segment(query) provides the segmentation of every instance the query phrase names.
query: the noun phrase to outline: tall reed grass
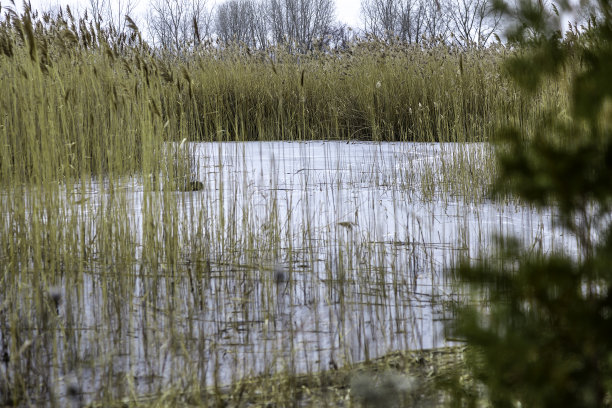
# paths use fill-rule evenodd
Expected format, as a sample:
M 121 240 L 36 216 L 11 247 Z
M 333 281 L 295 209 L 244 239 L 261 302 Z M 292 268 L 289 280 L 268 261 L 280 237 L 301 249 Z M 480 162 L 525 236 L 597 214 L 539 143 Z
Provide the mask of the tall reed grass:
M 414 46 L 385 44 L 372 40 L 350 44 L 345 49 L 325 49 L 298 56 L 281 49 L 251 50 L 240 45 L 220 46 L 209 42 L 179 58 L 157 53 L 145 44 L 133 23 L 131 35 L 109 33 L 95 27 L 90 20 L 75 17 L 68 13 L 38 17 L 30 12 L 21 16 L 7 13 L 0 24 L 0 105 L 2 109 L 0 180 L 17 179 L 55 180 L 67 175 L 97 174 L 113 172 L 128 173 L 146 168 L 158 159 L 146 159 L 142 152 L 154 152 L 162 141 L 285 140 L 339 139 L 457 142 L 488 141 L 499 122 L 518 121 L 528 128 L 537 117 L 540 106 L 566 103 L 567 88 L 552 85 L 531 99 L 521 96 L 506 80 L 501 69 L 501 60 L 513 52 L 500 45 L 481 50 L 460 50 L 437 44 Z

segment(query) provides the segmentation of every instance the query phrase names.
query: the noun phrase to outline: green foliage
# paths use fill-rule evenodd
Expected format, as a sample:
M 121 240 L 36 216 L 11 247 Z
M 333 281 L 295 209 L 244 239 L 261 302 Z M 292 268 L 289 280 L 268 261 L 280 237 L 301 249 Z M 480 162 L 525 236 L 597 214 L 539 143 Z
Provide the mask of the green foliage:
M 606 293 L 608 289 L 596 285 L 612 282 L 612 274 L 608 267 L 612 248 L 612 240 L 608 239 L 595 253 L 592 261 L 577 264 L 569 257 L 557 254 L 546 257 L 534 256 L 516 243 L 506 242 L 499 262 L 490 260 L 477 266 L 461 266 L 458 273 L 476 290 L 484 290 L 492 306 L 487 313 L 468 307 L 461 310 L 456 329 L 473 347 L 469 362 L 475 378 L 487 386 L 490 399 L 494 406 L 510 406 L 519 401 L 526 407 L 564 406 L 571 407 L 601 406 L 610 385 L 612 355 L 609 340 L 612 335 L 612 298 Z M 520 260 L 518 266 L 510 260 Z M 585 287 L 585 282 L 589 282 L 591 287 Z
M 578 255 L 558 253 L 540 254 L 524 249 L 514 240 L 500 240 L 498 254 L 476 264 L 465 262 L 458 267 L 458 275 L 478 298 L 477 307 L 464 304 L 457 307 L 457 318 L 452 327 L 455 335 L 464 338 L 471 347 L 470 368 L 475 378 L 486 386 L 486 395 L 469 394 L 456 382 L 455 406 L 475 405 L 480 398 L 488 398 L 493 406 L 552 407 L 590 407 L 609 406 L 612 401 L 612 292 L 612 229 L 609 225 L 612 195 L 612 22 L 608 1 L 599 3 L 600 16 L 592 19 L 587 32 L 567 34 L 572 41 L 564 41 L 555 27 L 556 22 L 539 3 L 529 5 L 522 1 L 518 10 L 505 9 L 519 22 L 511 37 L 527 50 L 523 55 L 516 55 L 507 60 L 507 70 L 526 93 L 532 93 L 537 84 L 561 82 L 564 74 L 579 60 L 579 69 L 572 73 L 570 114 L 550 108 L 541 115 L 537 128 L 529 135 L 516 127 L 506 127 L 501 130 L 498 153 L 499 173 L 496 189 L 497 193 L 512 194 L 542 208 L 550 208 L 558 213 L 563 229 L 577 237 Z

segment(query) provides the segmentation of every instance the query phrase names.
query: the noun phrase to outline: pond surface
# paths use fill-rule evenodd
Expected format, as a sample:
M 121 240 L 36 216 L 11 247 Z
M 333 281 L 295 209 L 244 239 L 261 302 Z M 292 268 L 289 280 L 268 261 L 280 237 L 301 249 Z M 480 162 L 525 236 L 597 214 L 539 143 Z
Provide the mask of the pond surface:
M 4 234 L 18 221 L 16 207 L 22 207 L 33 256 L 6 256 L 13 264 L 4 266 L 3 274 L 18 272 L 14 281 L 5 278 L 3 303 L 0 338 L 5 349 L 19 349 L 29 342 L 21 354 L 39 367 L 35 371 L 21 365 L 3 364 L 0 373 L 10 380 L 22 374 L 39 395 L 37 403 L 60 403 L 76 391 L 82 401 L 158 392 L 168 387 L 225 385 L 243 377 L 282 370 L 293 372 L 317 371 L 376 357 L 394 350 L 433 348 L 448 345 L 443 324 L 452 317 L 447 304 L 462 295 L 448 270 L 459 259 L 477 259 L 493 250 L 494 235 L 516 236 L 535 251 L 575 250 L 575 239 L 558 235 L 552 215 L 513 203 L 494 203 L 484 195 L 493 157 L 489 146 L 400 143 L 288 142 L 210 143 L 189 145 L 196 178 L 204 184 L 202 191 L 150 191 L 138 177 L 112 182 L 94 180 L 40 196 L 33 191 L 1 197 Z M 41 226 L 57 232 L 55 237 L 38 238 Z M 42 296 L 52 299 L 52 311 L 35 299 Z M 5 238 L 2 245 L 10 249 L 11 238 Z

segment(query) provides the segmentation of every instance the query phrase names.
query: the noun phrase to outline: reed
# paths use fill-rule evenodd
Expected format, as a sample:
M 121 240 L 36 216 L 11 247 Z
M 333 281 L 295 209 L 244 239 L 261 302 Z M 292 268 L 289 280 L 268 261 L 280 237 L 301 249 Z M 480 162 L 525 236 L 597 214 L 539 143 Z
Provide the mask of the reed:
M 510 52 L 502 47 L 479 50 L 460 51 L 441 45 L 416 46 L 383 44 L 372 40 L 351 44 L 344 50 L 322 50 L 303 55 L 294 55 L 282 49 L 251 51 L 235 46 L 222 49 L 205 49 L 190 56 L 188 60 L 171 69 L 173 78 L 181 78 L 180 71 L 189 72 L 189 84 L 176 87 L 185 102 L 175 116 L 180 115 L 186 107 L 193 131 L 202 141 L 221 133 L 231 140 L 264 140 L 357 139 L 361 140 L 450 142 L 455 141 L 488 141 L 497 123 L 530 114 L 526 103 L 508 84 L 500 72 L 500 62 Z
M 0 85 L 4 91 L 0 97 L 0 105 L 3 109 L 1 178 L 60 180 L 64 176 L 117 172 L 123 174 L 139 171 L 148 165 L 142 151 L 155 151 L 150 147 L 163 141 L 284 140 L 353 140 L 455 142 L 489 141 L 499 123 L 519 122 L 527 129 L 535 123 L 541 108 L 556 104 L 566 107 L 567 87 L 553 83 L 529 101 L 509 84 L 501 70 L 501 61 L 513 52 L 500 45 L 481 50 L 458 50 L 437 44 L 413 46 L 365 40 L 348 45 L 346 49 L 324 49 L 298 56 L 281 49 L 252 50 L 238 45 L 214 46 L 209 43 L 180 58 L 155 53 L 139 38 L 136 26 L 131 36 L 115 36 L 94 28 L 91 21 L 63 15 L 46 15 L 40 20 L 28 13 L 21 16 L 7 14 L 0 26 L 1 50 Z M 41 161 L 34 153 L 42 147 L 46 150 Z

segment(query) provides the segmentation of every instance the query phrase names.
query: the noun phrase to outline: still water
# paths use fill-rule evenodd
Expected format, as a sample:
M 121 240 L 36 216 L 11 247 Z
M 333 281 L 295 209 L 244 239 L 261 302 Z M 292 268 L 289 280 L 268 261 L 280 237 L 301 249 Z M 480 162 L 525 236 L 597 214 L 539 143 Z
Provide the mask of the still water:
M 66 229 L 75 230 L 75 251 L 53 265 L 63 271 L 59 280 L 47 283 L 58 305 L 43 327 L 24 327 L 37 365 L 43 364 L 32 381 L 45 383 L 38 391 L 43 401 L 61 401 L 76 388 L 85 403 L 105 396 L 154 393 L 177 384 L 225 385 L 243 377 L 276 371 L 309 372 L 372 358 L 391 351 L 442 347 L 457 340 L 447 338 L 444 325 L 451 318 L 449 304 L 463 295 L 450 274 L 453 264 L 461 259 L 477 259 L 493 250 L 494 236 L 516 236 L 535 251 L 572 250 L 576 240 L 560 236 L 552 215 L 513 202 L 495 203 L 485 195 L 492 148 L 483 144 L 457 146 L 448 144 L 312 142 L 191 143 L 193 178 L 204 186 L 200 191 L 158 191 L 147 188 L 141 177 L 125 178 L 109 187 L 105 180 L 84 181 L 70 191 L 60 190 L 56 198 Z M 4 365 L 0 374 L 11 378 L 11 367 Z M 0 338 L 7 343 L 8 322 Z M 11 221 L 11 212 L 4 212 L 5 224 Z M 20 265 L 24 271 L 37 265 Z

